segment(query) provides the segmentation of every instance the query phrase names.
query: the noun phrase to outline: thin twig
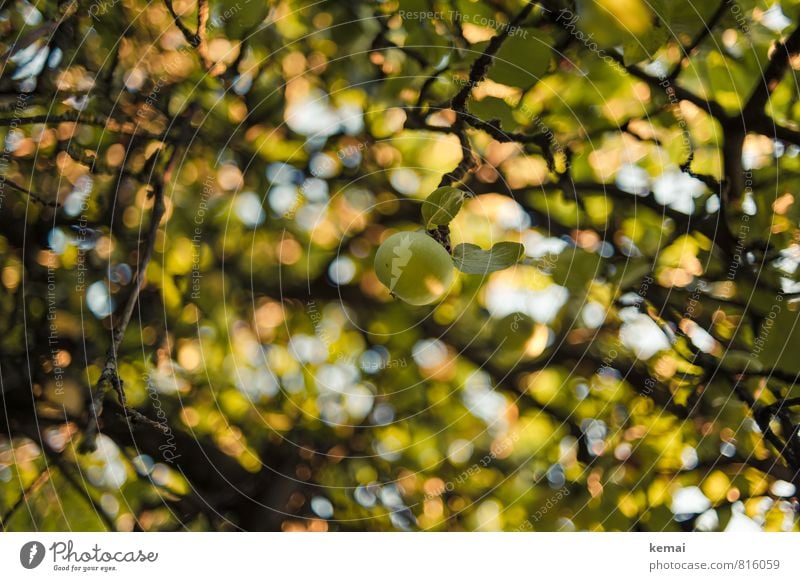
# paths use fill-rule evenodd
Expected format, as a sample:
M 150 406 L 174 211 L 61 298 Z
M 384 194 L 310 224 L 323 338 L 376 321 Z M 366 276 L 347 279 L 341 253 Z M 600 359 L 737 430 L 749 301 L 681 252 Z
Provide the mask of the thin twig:
M 4 183 L 14 190 L 23 193 L 31 200 L 44 206 L 55 208 L 59 208 L 60 204 L 56 201 L 49 201 L 42 196 L 17 184 L 9 180 Z
M 203 67 L 209 75 L 216 76 L 225 70 L 224 64 L 214 62 L 210 55 L 207 42 L 207 26 L 210 16 L 210 8 L 207 0 L 198 0 L 197 15 L 197 29 L 194 33 L 184 24 L 174 8 L 172 0 L 163 0 L 176 26 L 183 35 L 185 40 L 195 49 L 200 57 Z
M 531 134 L 508 132 L 502 129 L 501 122 L 498 120 L 485 121 L 473 116 L 465 115 L 463 119 L 465 123 L 477 129 L 482 130 L 490 135 L 499 142 L 508 143 L 535 144 L 541 149 L 550 170 L 554 171 L 555 159 L 550 148 L 551 142 L 549 137 L 545 133 Z
M 462 159 L 454 169 L 443 176 L 439 186 L 451 185 L 460 181 L 477 165 L 474 158 L 474 154 L 465 126 L 471 118 L 467 111 L 467 100 L 473 87 L 482 82 L 493 62 L 495 56 L 509 35 L 531 12 L 536 3 L 529 1 L 511 22 L 500 33 L 493 37 L 484 51 L 472 64 L 467 82 L 451 100 L 450 107 L 456 114 L 456 121 L 453 125 L 453 132 L 457 134 L 460 143 L 462 147 Z
M 83 451 L 94 449 L 99 422 L 103 409 L 103 402 L 109 385 L 116 391 L 121 406 L 138 421 L 141 414 L 135 413 L 128 407 L 123 382 L 118 373 L 117 356 L 119 348 L 145 283 L 146 271 L 152 257 L 161 220 L 165 212 L 164 197 L 164 184 L 178 150 L 177 146 L 173 150 L 164 173 L 154 181 L 151 194 L 153 205 L 149 227 L 143 245 L 140 262 L 134 279 L 132 289 L 117 323 L 111 322 L 114 329 L 112 344 L 108 352 L 103 370 L 93 389 L 89 422 L 85 434 L 85 439 L 82 446 Z M 152 172 L 157 162 L 161 150 L 158 150 L 148 161 L 148 166 L 145 171 Z
M 461 160 L 455 168 L 443 176 L 439 184 L 439 187 L 455 184 L 461 182 L 464 178 L 476 165 L 476 161 L 474 155 L 469 139 L 465 131 L 463 129 L 455 131 L 462 149 L 462 156 Z
M 164 3 L 172 18 L 176 26 L 183 35 L 185 39 L 191 46 L 196 48 L 199 44 L 199 39 L 196 34 L 191 31 L 182 21 L 180 17 L 175 10 L 173 4 L 172 0 L 164 0 Z
M 683 48 L 684 56 L 681 58 L 667 77 L 671 81 L 675 81 L 682 70 L 683 63 L 688 61 L 692 54 L 711 33 L 725 13 L 728 6 L 728 0 L 722 0 L 715 11 L 706 22 L 703 22 L 703 26 L 693 39 L 689 45 Z

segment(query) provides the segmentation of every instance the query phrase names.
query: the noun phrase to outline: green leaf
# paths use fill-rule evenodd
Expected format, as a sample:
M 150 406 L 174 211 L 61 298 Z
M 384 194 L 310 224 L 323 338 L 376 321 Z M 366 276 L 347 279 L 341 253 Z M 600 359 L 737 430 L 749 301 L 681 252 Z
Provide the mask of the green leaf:
M 427 199 L 423 202 L 422 209 L 422 216 L 427 230 L 437 226 L 449 224 L 455 217 L 459 211 L 463 203 L 465 195 L 461 190 L 448 186 L 438 188 L 438 189 L 431 193 Z
M 524 254 L 524 246 L 515 242 L 499 242 L 487 251 L 474 244 L 460 244 L 454 249 L 453 256 L 454 263 L 458 269 L 467 274 L 485 274 L 505 269 L 517 263 Z
M 602 258 L 598 255 L 576 247 L 571 247 L 564 250 L 550 266 L 552 270 L 551 277 L 555 283 L 572 291 L 576 291 L 584 289 L 589 281 L 601 275 Z
M 495 58 L 487 76 L 493 81 L 511 86 L 524 87 L 530 86 L 545 74 L 549 68 L 552 52 L 552 38 L 546 33 L 520 29 L 506 39 Z
M 753 344 L 753 352 L 765 369 L 777 369 L 787 374 L 800 374 L 800 360 L 795 347 L 800 341 L 800 312 L 791 310 L 784 300 L 782 294 L 772 296 L 769 315 L 763 319 L 756 339 Z M 750 367 L 748 371 L 754 371 L 754 367 Z
M 475 100 L 471 101 L 469 108 L 471 114 L 483 120 L 488 121 L 499 120 L 504 131 L 513 131 L 519 124 L 514 117 L 512 107 L 507 104 L 504 100 L 489 96 L 487 96 L 479 101 Z
M 480 23 L 482 19 L 487 21 L 495 16 L 493 9 L 484 3 L 479 2 L 475 2 L 471 0 L 457 0 L 456 5 L 457 11 L 453 11 L 449 12 L 450 17 L 456 16 L 461 22 L 476 23 Z
M 239 3 L 233 0 L 226 0 L 220 3 L 217 16 L 208 23 L 213 27 L 224 26 L 226 36 L 232 39 L 241 39 L 256 28 L 268 14 L 269 8 L 268 3 L 255 1 Z
M 669 38 L 668 30 L 660 26 L 653 26 L 646 34 L 633 38 L 624 44 L 624 64 L 631 65 L 643 61 L 652 61 L 655 57 L 659 49 L 666 43 Z

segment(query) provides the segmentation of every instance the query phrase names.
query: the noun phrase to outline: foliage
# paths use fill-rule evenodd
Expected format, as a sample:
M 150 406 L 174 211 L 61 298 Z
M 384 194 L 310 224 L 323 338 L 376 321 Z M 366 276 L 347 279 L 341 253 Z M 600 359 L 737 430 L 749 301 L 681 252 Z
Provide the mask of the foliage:
M 8 530 L 713 530 L 734 529 L 796 530 L 800 465 L 797 320 L 800 159 L 800 101 L 795 72 L 800 54 L 799 1 L 711 0 L 480 1 L 116 0 L 37 2 L 18 0 L 0 6 L 0 129 L 4 142 L 0 206 L 0 519 Z M 417 307 L 395 300 L 373 271 L 374 252 L 391 233 L 403 230 L 424 231 L 450 252 L 461 273 L 440 303 Z

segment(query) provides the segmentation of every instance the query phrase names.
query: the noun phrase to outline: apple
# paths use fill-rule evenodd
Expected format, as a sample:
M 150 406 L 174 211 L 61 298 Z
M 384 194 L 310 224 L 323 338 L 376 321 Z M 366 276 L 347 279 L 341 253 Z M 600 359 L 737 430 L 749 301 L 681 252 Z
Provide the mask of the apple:
M 376 275 L 395 297 L 416 306 L 429 304 L 441 298 L 450 288 L 454 280 L 454 265 L 448 252 L 430 236 L 421 232 L 399 232 L 392 235 L 381 244 L 376 254 L 374 266 Z

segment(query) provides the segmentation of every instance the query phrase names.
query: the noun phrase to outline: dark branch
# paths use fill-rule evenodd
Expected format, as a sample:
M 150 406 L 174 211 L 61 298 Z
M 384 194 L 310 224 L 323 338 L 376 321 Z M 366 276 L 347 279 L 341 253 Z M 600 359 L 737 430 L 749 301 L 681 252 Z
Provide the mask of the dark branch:
M 692 54 L 700 45 L 708 37 L 724 15 L 728 6 L 728 0 L 723 0 L 707 21 L 703 23 L 703 26 L 693 39 L 689 45 L 683 48 L 684 55 L 675 66 L 667 77 L 670 81 L 674 81 L 681 72 L 683 64 L 688 61 Z
M 791 57 L 800 52 L 800 26 L 798 26 L 785 41 L 780 42 L 775 45 L 773 53 L 760 81 L 756 86 L 741 113 L 745 121 L 756 119 L 764 114 L 764 109 L 771 94 L 778 85 L 787 71 Z
M 86 430 L 86 437 L 82 446 L 83 451 L 94 449 L 98 425 L 103 409 L 103 402 L 109 385 L 113 387 L 119 399 L 120 404 L 133 419 L 150 423 L 143 415 L 128 407 L 123 384 L 118 372 L 118 351 L 145 283 L 146 271 L 153 253 L 160 223 L 165 211 L 164 198 L 164 186 L 171 170 L 171 166 L 177 155 L 178 148 L 174 147 L 163 174 L 154 181 L 151 194 L 153 204 L 148 232 L 144 241 L 140 260 L 131 291 L 116 326 L 112 318 L 114 330 L 112 344 L 108 352 L 103 370 L 93 389 L 89 423 Z M 152 173 L 162 150 L 158 149 L 148 161 L 146 173 Z
M 454 97 L 451 102 L 451 107 L 457 112 L 461 112 L 465 111 L 468 97 L 472 89 L 483 80 L 494 60 L 495 56 L 510 33 L 513 30 L 525 20 L 535 6 L 535 2 L 528 2 L 515 18 L 495 36 L 491 40 L 485 50 L 472 65 L 470 72 L 468 81 Z
M 46 199 L 41 195 L 31 191 L 9 180 L 4 183 L 14 190 L 24 194 L 31 200 L 45 206 L 59 209 L 60 205 L 57 201 L 51 201 Z

